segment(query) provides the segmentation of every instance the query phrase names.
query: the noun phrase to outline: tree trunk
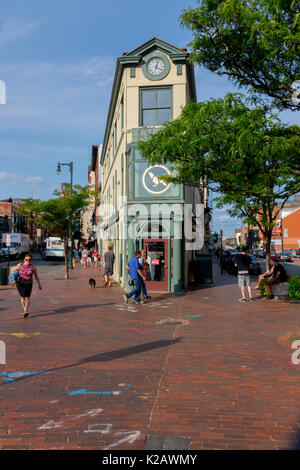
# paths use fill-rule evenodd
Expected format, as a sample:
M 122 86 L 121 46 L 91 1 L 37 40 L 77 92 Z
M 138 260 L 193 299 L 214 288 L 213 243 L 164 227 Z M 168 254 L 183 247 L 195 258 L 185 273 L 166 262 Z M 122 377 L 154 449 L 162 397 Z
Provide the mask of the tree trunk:
M 270 268 L 270 258 L 271 248 L 272 230 L 267 229 L 264 235 L 265 244 L 266 250 L 266 270 L 269 270 Z
M 69 270 L 68 253 L 68 237 L 66 238 L 64 238 L 64 242 L 65 260 L 65 279 L 69 279 Z

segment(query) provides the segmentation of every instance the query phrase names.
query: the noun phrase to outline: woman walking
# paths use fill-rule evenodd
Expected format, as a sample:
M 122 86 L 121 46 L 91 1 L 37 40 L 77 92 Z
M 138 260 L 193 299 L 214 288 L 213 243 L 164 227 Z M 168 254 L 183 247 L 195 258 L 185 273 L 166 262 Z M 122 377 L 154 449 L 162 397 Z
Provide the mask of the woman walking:
M 32 290 L 33 282 L 33 274 L 38 282 L 38 286 L 40 290 L 42 289 L 38 275 L 36 267 L 32 265 L 32 257 L 30 254 L 26 254 L 24 258 L 24 264 L 19 263 L 12 271 L 13 272 L 19 270 L 19 276 L 16 281 L 17 289 L 20 295 L 23 309 L 23 315 L 25 319 L 29 314 L 30 298 Z

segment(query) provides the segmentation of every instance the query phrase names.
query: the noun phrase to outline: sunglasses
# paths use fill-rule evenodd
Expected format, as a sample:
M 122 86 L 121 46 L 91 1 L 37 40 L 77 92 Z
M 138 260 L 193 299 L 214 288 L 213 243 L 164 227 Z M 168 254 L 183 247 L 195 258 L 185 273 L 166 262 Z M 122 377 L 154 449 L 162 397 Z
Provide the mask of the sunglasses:
M 25 259 L 23 260 L 25 261 L 31 261 L 31 258 L 27 258 Z

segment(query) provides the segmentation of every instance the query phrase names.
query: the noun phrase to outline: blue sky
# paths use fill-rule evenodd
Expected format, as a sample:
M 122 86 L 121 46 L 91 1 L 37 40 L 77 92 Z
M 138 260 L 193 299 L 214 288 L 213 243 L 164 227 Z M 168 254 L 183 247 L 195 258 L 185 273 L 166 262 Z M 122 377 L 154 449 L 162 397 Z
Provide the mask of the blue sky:
M 180 27 L 178 18 L 182 9 L 197 5 L 196 0 L 133 0 L 108 2 L 104 0 L 54 0 L 50 1 L 32 0 L 2 0 L 0 18 L 0 80 L 5 81 L 7 101 L 5 105 L 0 104 L 0 199 L 11 197 L 23 197 L 48 198 L 62 181 L 68 181 L 69 175 L 66 167 L 59 178 L 56 173 L 57 161 L 74 162 L 74 183 L 87 184 L 87 169 L 90 159 L 92 144 L 100 144 L 103 138 L 116 60 L 125 51 L 130 51 L 154 36 L 180 47 L 186 47 L 191 38 L 191 32 Z M 198 100 L 222 96 L 233 88 L 225 78 L 221 78 L 198 68 L 196 74 Z M 217 210 L 215 214 L 213 228 L 218 230 L 222 227 L 228 236 L 240 224 L 227 216 L 224 210 Z M 300 123 L 295 114 L 285 113 L 287 121 Z

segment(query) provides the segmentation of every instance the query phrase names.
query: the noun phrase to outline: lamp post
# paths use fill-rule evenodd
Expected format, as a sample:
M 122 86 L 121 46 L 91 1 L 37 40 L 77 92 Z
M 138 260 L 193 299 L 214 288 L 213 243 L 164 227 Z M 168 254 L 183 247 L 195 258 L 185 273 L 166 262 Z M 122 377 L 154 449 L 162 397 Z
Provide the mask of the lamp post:
M 58 162 L 57 167 L 57 174 L 60 175 L 61 173 L 61 166 L 69 166 L 70 176 L 71 182 L 70 195 L 72 195 L 73 175 L 73 162 L 68 163 L 64 163 Z M 69 229 L 69 236 L 71 244 L 71 246 L 69 252 L 69 269 L 73 269 L 72 257 L 73 251 L 73 237 L 71 221 L 70 220 Z

